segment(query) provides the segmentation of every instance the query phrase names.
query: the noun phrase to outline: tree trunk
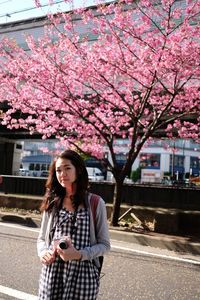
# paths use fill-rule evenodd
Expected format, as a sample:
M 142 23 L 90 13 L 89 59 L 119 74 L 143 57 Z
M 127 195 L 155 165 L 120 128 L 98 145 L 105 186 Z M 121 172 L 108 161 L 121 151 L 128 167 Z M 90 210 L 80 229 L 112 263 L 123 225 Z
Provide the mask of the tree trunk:
M 109 223 L 113 226 L 119 226 L 118 223 L 118 221 L 120 213 L 120 208 L 122 197 L 123 182 L 119 181 L 116 181 L 115 188 L 114 188 L 113 205 L 113 209 L 111 217 L 111 223 Z

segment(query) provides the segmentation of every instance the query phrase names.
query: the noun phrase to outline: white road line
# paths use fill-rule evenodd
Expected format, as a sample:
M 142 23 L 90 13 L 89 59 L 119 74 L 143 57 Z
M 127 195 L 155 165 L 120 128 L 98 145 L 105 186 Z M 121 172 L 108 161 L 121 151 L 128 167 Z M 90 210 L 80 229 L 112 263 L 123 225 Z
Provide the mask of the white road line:
M 151 256 L 158 257 L 166 259 L 174 260 L 176 261 L 185 262 L 193 264 L 200 265 L 200 261 L 196 260 L 189 259 L 185 258 L 176 257 L 168 255 L 159 254 L 146 251 L 141 250 L 137 250 L 127 247 L 125 247 L 113 245 L 112 244 L 111 249 L 116 249 L 128 251 L 135 253 L 140 254 Z
M 111 248 L 114 249 L 126 251 L 133 252 L 133 253 L 147 255 L 155 257 L 177 261 L 182 262 L 198 265 L 200 265 L 200 260 L 193 260 L 193 259 L 177 257 L 169 255 L 160 254 L 147 251 L 139 250 L 134 249 L 126 246 L 126 247 L 123 246 L 111 245 Z M 18 229 L 27 230 L 25 231 L 39 232 L 39 230 L 38 228 L 34 229 L 16 225 L 3 223 L 0 222 L 0 226 L 10 227 Z M 113 241 L 115 243 L 118 241 L 114 240 Z M 112 240 L 111 239 L 111 243 L 112 245 Z
M 8 227 L 12 228 L 21 229 L 26 231 L 39 232 L 39 229 L 38 228 L 34 228 L 36 229 L 21 226 L 12 224 L 2 223 L 0 221 L 0 226 Z
M 27 300 L 27 299 L 30 300 L 37 300 L 38 298 L 38 297 L 31 294 L 26 293 L 21 291 L 19 291 L 15 289 L 10 288 L 0 285 L 0 293 L 8 295 L 16 299 Z

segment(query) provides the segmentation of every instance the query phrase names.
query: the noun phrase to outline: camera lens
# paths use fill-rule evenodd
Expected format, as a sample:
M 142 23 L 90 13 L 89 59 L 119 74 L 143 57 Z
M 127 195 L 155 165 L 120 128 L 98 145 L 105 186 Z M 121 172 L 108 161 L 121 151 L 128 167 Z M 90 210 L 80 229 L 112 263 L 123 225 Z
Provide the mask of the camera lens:
M 59 244 L 59 247 L 62 249 L 67 249 L 68 247 L 67 242 L 65 240 L 61 240 Z

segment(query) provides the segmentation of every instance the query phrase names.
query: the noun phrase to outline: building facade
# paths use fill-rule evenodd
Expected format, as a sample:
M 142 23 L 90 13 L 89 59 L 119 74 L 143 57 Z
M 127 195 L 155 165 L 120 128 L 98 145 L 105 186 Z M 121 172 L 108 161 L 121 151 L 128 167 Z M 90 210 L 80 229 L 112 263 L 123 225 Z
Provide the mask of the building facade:
M 132 172 L 140 168 L 143 170 L 142 177 L 142 181 L 160 182 L 165 175 L 177 179 L 184 179 L 189 177 L 189 175 L 194 176 L 200 176 L 200 145 L 190 140 L 185 140 L 179 139 L 175 140 L 165 139 L 160 139 L 149 143 L 146 147 L 142 149 L 132 166 Z M 38 174 L 42 171 L 47 170 L 54 156 L 53 153 L 55 149 L 55 141 L 52 140 L 47 142 L 42 141 L 37 143 L 31 142 L 24 142 L 24 149 L 22 161 L 22 168 Z M 128 144 L 128 140 L 125 139 L 116 141 L 118 151 L 117 158 L 118 164 L 122 166 L 125 163 Z M 92 159 L 88 159 L 85 164 L 89 167 L 99 167 L 103 172 L 105 171 L 102 167 L 101 163 Z M 45 147 L 52 154 L 43 153 L 42 150 Z M 111 181 L 112 177 L 108 172 L 107 179 Z M 108 159 L 111 160 L 109 153 L 108 154 Z
M 147 170 L 151 170 L 150 177 L 154 177 L 154 180 L 160 181 L 166 175 L 167 175 L 176 179 L 184 179 L 189 177 L 189 175 L 194 176 L 200 176 L 200 145 L 191 140 L 175 139 L 177 140 L 164 139 L 161 139 L 152 141 L 145 147 L 141 150 L 139 155 L 136 159 L 132 167 L 132 170 L 135 170 L 139 168 Z M 129 140 L 119 140 L 117 145 L 121 147 L 121 152 L 119 152 L 118 157 L 121 165 L 125 159 L 126 155 L 126 148 Z

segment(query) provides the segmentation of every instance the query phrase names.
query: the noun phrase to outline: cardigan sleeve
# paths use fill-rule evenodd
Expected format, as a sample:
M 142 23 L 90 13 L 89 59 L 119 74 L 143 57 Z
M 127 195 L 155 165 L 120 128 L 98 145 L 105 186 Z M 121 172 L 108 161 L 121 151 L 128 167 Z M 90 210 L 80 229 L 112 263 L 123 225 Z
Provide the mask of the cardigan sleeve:
M 42 215 L 42 218 L 41 225 L 37 241 L 37 250 L 38 256 L 41 256 L 44 251 L 48 250 L 48 241 L 47 236 L 49 233 L 49 228 L 51 219 L 51 215 L 48 212 L 44 211 Z
M 82 256 L 82 260 L 90 260 L 95 258 L 99 256 L 103 256 L 106 252 L 110 251 L 110 242 L 108 226 L 107 215 L 106 207 L 105 203 L 101 197 L 97 206 L 96 213 L 96 219 L 95 217 L 96 224 L 93 224 L 93 232 L 89 233 L 93 236 L 91 237 L 92 245 L 89 247 L 84 247 L 86 248 L 80 250 Z M 90 221 L 92 224 L 93 220 L 91 210 L 90 211 Z

